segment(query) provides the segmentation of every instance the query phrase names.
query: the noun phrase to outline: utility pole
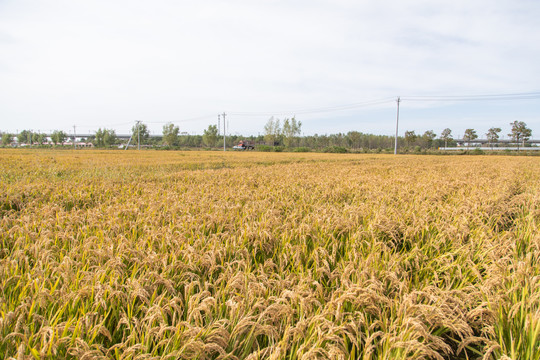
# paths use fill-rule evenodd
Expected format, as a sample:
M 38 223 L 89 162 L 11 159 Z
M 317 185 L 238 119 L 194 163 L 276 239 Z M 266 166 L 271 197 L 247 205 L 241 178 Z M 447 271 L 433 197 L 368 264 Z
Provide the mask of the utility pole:
M 73 128 L 74 128 L 73 145 L 74 149 L 76 149 L 76 127 L 74 124 Z
M 225 120 L 226 116 L 225 111 L 222 115 L 223 117 L 224 125 L 224 129 L 223 146 L 224 146 L 223 148 L 225 152 L 226 150 L 226 125 Z
M 217 122 L 218 126 L 218 137 L 220 134 L 220 120 L 221 122 L 220 116 L 222 115 L 218 114 L 218 124 Z
M 138 150 L 140 150 L 140 121 L 137 121 L 137 128 L 138 144 Z
M 399 96 L 398 95 L 397 102 L 397 113 L 396 124 L 395 143 L 394 155 L 398 154 L 397 153 L 398 139 L 398 134 L 399 116 L 399 111 L 400 101 L 401 101 Z

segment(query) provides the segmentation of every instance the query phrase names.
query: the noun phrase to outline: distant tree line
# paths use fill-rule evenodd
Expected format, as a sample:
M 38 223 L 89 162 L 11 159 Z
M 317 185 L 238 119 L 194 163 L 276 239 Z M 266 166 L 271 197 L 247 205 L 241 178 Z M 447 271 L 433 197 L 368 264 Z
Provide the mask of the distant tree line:
M 28 130 L 24 130 L 19 133 L 15 135 L 7 132 L 3 132 L 1 136 L 1 142 L 3 147 L 11 146 L 15 143 L 15 137 L 17 140 L 17 144 L 34 145 L 38 145 L 42 146 L 51 143 L 55 145 L 62 144 L 67 140 L 67 134 L 62 131 L 55 130 L 50 136 L 50 142 L 45 133 L 35 132 Z
M 250 141 L 261 151 L 328 151 L 333 152 L 390 151 L 394 148 L 395 136 L 369 134 L 357 131 L 350 131 L 346 133 L 327 134 L 301 135 L 302 123 L 294 118 L 277 119 L 272 117 L 265 123 L 263 135 L 254 136 L 227 135 L 225 142 L 226 147 L 230 148 L 242 140 Z M 223 144 L 223 135 L 219 133 L 217 125 L 209 125 L 202 135 L 191 135 L 180 132 L 180 128 L 172 123 L 168 123 L 163 126 L 163 135 L 151 137 L 147 125 L 143 123 L 137 123 L 131 130 L 130 144 L 135 146 L 139 144 L 149 146 L 174 149 L 187 148 L 221 148 Z M 432 130 L 428 130 L 421 134 L 417 134 L 414 130 L 406 130 L 403 136 L 398 137 L 398 147 L 401 152 L 416 152 L 424 150 L 453 147 L 457 144 L 451 129 L 447 128 L 438 135 Z M 47 134 L 25 130 L 15 135 L 5 132 L 1 134 L 1 142 L 4 147 L 13 146 L 16 137 L 18 144 L 49 146 L 63 145 L 69 137 L 65 132 L 56 130 L 47 138 Z M 108 148 L 126 145 L 126 140 L 119 139 L 113 129 L 99 129 L 90 138 L 81 140 L 90 143 L 99 148 Z M 524 122 L 514 120 L 511 124 L 511 131 L 508 135 L 517 148 L 526 146 L 526 141 L 531 138 L 532 132 Z M 498 144 L 502 128 L 492 127 L 485 134 L 489 146 L 493 148 Z M 478 137 L 477 131 L 471 128 L 465 130 L 463 138 L 468 148 Z

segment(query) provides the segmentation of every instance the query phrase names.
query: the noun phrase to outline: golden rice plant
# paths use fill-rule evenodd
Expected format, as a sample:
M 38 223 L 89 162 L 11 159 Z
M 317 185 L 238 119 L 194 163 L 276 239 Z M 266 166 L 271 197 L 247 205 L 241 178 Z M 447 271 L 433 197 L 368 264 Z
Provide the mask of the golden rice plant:
M 477 359 L 540 359 L 540 167 L 536 158 L 493 156 L 458 157 L 261 153 L 34 150 L 0 149 L 0 353 L 11 359 L 65 358 L 70 359 Z

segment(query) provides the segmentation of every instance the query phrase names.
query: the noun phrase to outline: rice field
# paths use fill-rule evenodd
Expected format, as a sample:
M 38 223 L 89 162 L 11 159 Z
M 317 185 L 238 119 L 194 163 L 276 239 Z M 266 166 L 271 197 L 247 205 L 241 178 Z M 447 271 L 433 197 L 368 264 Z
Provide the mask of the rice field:
M 0 149 L 0 352 L 6 359 L 229 359 L 540 359 L 540 161 L 532 157 L 478 156 L 391 156 L 385 155 L 119 151 L 43 151 Z

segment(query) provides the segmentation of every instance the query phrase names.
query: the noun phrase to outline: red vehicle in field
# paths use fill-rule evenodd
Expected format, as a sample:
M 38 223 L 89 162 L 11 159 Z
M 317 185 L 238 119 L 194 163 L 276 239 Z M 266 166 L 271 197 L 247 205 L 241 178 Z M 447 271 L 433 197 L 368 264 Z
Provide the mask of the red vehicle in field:
M 249 141 L 241 140 L 237 145 L 232 148 L 235 150 L 254 150 L 255 148 L 253 142 Z

